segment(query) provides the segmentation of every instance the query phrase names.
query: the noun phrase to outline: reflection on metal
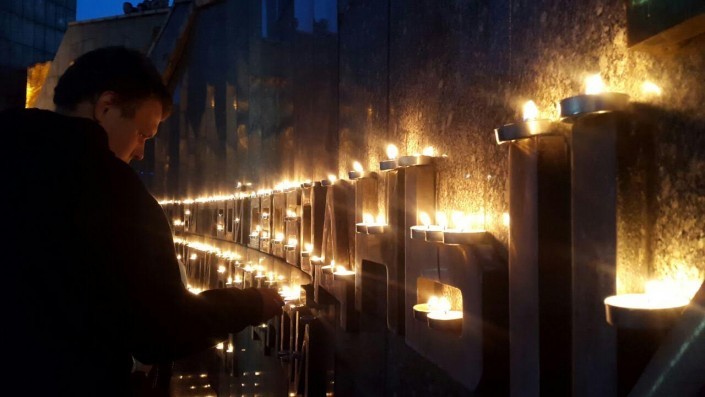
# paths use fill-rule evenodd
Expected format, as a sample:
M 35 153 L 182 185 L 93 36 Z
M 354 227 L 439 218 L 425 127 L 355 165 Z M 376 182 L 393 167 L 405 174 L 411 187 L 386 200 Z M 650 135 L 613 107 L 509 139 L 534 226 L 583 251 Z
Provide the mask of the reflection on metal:
M 629 395 L 631 397 L 672 396 L 693 396 L 705 389 L 705 379 L 703 375 L 703 357 L 705 357 L 705 284 L 704 282 L 699 291 L 669 334 L 641 376 Z

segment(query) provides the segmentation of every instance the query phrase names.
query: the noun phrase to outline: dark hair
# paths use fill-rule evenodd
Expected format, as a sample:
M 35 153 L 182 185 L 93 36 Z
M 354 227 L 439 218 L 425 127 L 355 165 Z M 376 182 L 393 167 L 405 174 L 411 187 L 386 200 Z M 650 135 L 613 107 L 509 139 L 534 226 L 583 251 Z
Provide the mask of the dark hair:
M 149 58 L 138 51 L 120 46 L 114 46 L 97 49 L 86 53 L 76 59 L 69 67 L 60 78 L 55 88 L 53 101 L 56 106 L 70 111 L 76 109 L 77 105 L 85 101 L 95 102 L 101 94 L 107 91 L 115 92 L 118 98 L 122 114 L 126 117 L 133 117 L 137 107 L 143 100 L 152 98 L 161 102 L 163 110 L 162 114 L 164 118 L 170 114 L 172 106 L 172 100 L 171 95 L 165 86 L 159 73 Z

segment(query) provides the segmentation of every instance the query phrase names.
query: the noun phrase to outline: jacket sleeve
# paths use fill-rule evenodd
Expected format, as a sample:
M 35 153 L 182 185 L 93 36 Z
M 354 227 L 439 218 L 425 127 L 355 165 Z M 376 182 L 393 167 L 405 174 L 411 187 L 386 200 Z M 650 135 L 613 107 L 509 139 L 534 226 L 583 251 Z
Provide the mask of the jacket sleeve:
M 228 332 L 238 332 L 247 326 L 261 323 L 262 303 L 260 295 L 255 289 L 230 289 L 215 290 L 196 295 L 187 290 L 181 280 L 170 228 L 162 209 L 146 191 L 137 191 L 137 197 L 113 198 L 106 222 L 108 229 L 103 240 L 105 256 L 111 279 L 105 292 L 111 294 L 105 298 L 115 315 L 111 319 L 114 327 L 121 330 L 127 347 L 138 360 L 148 363 L 175 359 L 214 345 L 227 337 Z M 134 203 L 130 209 L 129 199 Z M 124 194 L 117 191 L 116 196 Z

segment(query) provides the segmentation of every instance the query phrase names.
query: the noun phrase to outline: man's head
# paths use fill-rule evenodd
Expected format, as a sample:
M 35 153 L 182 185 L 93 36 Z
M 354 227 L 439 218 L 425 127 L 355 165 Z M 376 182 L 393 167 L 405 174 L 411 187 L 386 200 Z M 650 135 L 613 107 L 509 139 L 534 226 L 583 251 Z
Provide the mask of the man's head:
M 94 119 L 105 129 L 108 135 L 111 150 L 122 160 L 129 163 L 133 158 L 142 159 L 145 141 L 156 134 L 159 123 L 170 114 L 172 105 L 171 95 L 163 83 L 160 75 L 150 60 L 138 51 L 121 47 L 106 47 L 89 52 L 77 58 L 60 78 L 54 92 L 54 102 L 59 112 Z

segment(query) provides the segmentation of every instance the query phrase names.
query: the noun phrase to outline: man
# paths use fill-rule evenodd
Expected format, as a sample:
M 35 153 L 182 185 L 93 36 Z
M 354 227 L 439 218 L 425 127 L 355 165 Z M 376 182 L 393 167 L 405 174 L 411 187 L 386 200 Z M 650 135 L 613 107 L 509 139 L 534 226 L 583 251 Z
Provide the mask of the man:
M 147 364 L 172 360 L 211 346 L 248 325 L 258 324 L 281 312 L 282 301 L 271 289 L 223 289 L 192 295 L 182 285 L 170 228 L 162 210 L 127 163 L 132 159 L 142 159 L 145 141 L 153 137 L 172 106 L 170 96 L 152 63 L 140 53 L 117 46 L 93 51 L 78 58 L 59 79 L 54 96 L 57 112 L 32 109 L 0 112 L 0 128 L 7 154 L 3 159 L 3 207 L 7 221 L 3 251 L 2 348 L 6 361 L 4 377 L 29 395 L 54 396 L 128 396 L 133 358 Z

